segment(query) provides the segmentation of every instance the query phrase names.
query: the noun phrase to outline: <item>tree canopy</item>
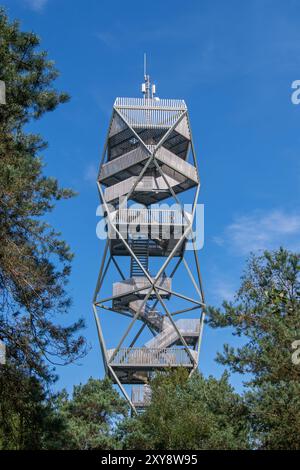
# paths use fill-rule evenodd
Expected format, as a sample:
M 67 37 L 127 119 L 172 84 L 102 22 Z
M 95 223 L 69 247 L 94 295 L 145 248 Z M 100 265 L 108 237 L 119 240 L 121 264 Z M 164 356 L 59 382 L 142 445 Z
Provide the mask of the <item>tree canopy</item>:
M 10 22 L 2 7 L 0 13 L 0 79 L 6 82 L 6 105 L 0 106 L 0 248 L 0 339 L 6 343 L 9 361 L 28 366 L 31 371 L 45 378 L 49 378 L 49 370 L 45 365 L 44 358 L 48 361 L 67 363 L 84 354 L 84 339 L 76 334 L 83 325 L 82 319 L 68 326 L 62 326 L 57 319 L 59 314 L 67 312 L 71 302 L 65 288 L 70 273 L 72 254 L 69 247 L 56 231 L 46 222 L 47 213 L 52 210 L 58 200 L 69 198 L 74 194 L 71 190 L 60 188 L 57 179 L 43 175 L 43 162 L 41 154 L 47 145 L 41 136 L 29 132 L 27 125 L 68 100 L 68 96 L 54 89 L 54 82 L 58 74 L 53 62 L 48 59 L 46 52 L 40 49 L 40 41 L 35 33 L 21 31 L 18 21 Z
M 102 381 L 90 378 L 86 384 L 82 385 L 74 386 L 73 393 L 70 399 L 64 390 L 59 396 L 58 401 L 57 412 L 65 424 L 65 429 L 61 439 L 60 448 L 66 449 L 99 450 L 107 450 L 121 448 L 114 431 L 118 422 L 128 414 L 128 405 L 119 395 L 107 378 Z
M 209 323 L 213 328 L 230 327 L 244 340 L 244 346 L 236 348 L 225 344 L 223 353 L 218 355 L 218 361 L 222 364 L 228 366 L 230 370 L 247 376 L 245 397 L 251 418 L 253 439 L 257 446 L 264 449 L 300 449 L 299 431 L 300 425 L 300 367 L 292 362 L 292 343 L 300 338 L 300 284 L 299 280 L 300 262 L 300 255 L 281 248 L 274 252 L 266 252 L 259 256 L 252 255 L 250 259 L 234 303 L 223 302 L 223 309 L 209 308 Z
M 58 92 L 54 87 L 54 82 L 58 75 L 54 62 L 48 59 L 46 52 L 40 49 L 40 41 L 35 33 L 21 31 L 18 21 L 9 21 L 4 9 L 0 6 L 0 79 L 6 84 L 6 104 L 0 106 L 0 315 L 0 339 L 6 346 L 6 365 L 0 365 L 0 447 L 17 449 L 26 448 L 39 448 L 44 446 L 43 439 L 52 428 L 52 406 L 48 386 L 55 378 L 53 367 L 55 363 L 67 364 L 85 354 L 85 340 L 78 334 L 84 322 L 79 320 L 67 326 L 61 324 L 60 315 L 68 312 L 71 301 L 66 290 L 73 256 L 68 245 L 47 222 L 47 214 L 53 210 L 57 201 L 70 198 L 73 194 L 72 190 L 60 188 L 56 178 L 45 176 L 42 155 L 47 146 L 42 136 L 29 132 L 30 124 L 69 99 L 67 94 Z M 56 421 L 57 432 L 60 427 Z
M 189 380 L 187 370 L 179 370 L 165 374 L 158 374 L 151 384 L 152 394 L 151 403 L 140 416 L 126 420 L 120 426 L 120 436 L 124 447 L 130 449 L 197 449 L 201 450 L 208 449 L 246 449 L 248 444 L 249 427 L 247 423 L 247 409 L 242 399 L 229 384 L 227 374 L 223 375 L 220 380 L 210 377 L 206 380 L 201 374 L 195 373 Z

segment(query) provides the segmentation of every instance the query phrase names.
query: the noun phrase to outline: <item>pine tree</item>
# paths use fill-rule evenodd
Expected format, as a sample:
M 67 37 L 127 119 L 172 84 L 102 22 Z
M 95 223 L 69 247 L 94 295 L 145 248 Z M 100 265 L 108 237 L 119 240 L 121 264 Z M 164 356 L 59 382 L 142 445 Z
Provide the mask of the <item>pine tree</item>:
M 201 374 L 195 373 L 189 380 L 186 370 L 179 370 L 165 374 L 158 374 L 151 384 L 152 394 L 151 402 L 142 415 L 124 420 L 119 427 L 118 436 L 125 449 L 186 450 L 191 449 L 195 450 L 228 449 L 248 449 L 248 443 L 249 427 L 247 421 L 247 409 L 243 401 L 230 385 L 226 373 L 222 376 L 220 380 L 210 377 L 206 380 Z
M 234 372 L 248 374 L 246 399 L 252 426 L 252 440 L 255 447 L 266 449 L 300 449 L 300 366 L 292 362 L 293 342 L 300 339 L 300 255 L 281 249 L 274 252 L 265 252 L 264 255 L 251 257 L 234 303 L 225 302 L 222 309 L 209 308 L 209 322 L 212 327 L 230 327 L 234 329 L 234 334 L 240 336 L 245 344 L 237 349 L 225 344 L 223 353 L 218 355 L 218 361 L 227 366 Z
M 65 426 L 64 430 L 58 438 L 60 442 L 58 444 L 59 448 L 66 450 L 103 450 L 118 449 L 120 445 L 114 433 L 114 429 L 119 421 L 127 415 L 128 411 L 128 406 L 126 403 L 113 388 L 109 379 L 99 380 L 90 378 L 86 384 L 82 385 L 74 386 L 72 398 L 68 397 L 67 393 L 64 390 L 60 395 L 57 408 L 58 414 Z
M 68 326 L 61 326 L 58 321 L 59 314 L 67 312 L 71 303 L 65 289 L 70 272 L 70 264 L 73 256 L 68 246 L 46 221 L 47 213 L 53 209 L 57 201 L 71 197 L 74 192 L 59 187 L 57 180 L 44 175 L 41 152 L 48 146 L 40 135 L 29 133 L 27 125 L 43 116 L 46 112 L 55 110 L 58 105 L 67 101 L 69 97 L 64 93 L 59 93 L 52 84 L 58 75 L 53 62 L 48 59 L 46 52 L 40 49 L 40 41 L 35 33 L 21 31 L 18 21 L 10 22 L 2 7 L 0 13 L 0 79 L 6 83 L 6 105 L 0 105 L 0 309 L 0 339 L 6 343 L 8 361 L 13 365 L 29 369 L 31 373 L 41 377 L 46 380 L 51 380 L 51 373 L 45 361 L 68 363 L 84 354 L 84 339 L 76 334 L 83 325 L 82 319 Z
M 27 371 L 9 364 L 1 369 L 0 378 L 0 450 L 29 450 L 58 448 L 57 444 L 65 432 L 66 426 L 62 416 L 57 412 L 54 405 L 56 400 L 38 377 L 32 375 Z

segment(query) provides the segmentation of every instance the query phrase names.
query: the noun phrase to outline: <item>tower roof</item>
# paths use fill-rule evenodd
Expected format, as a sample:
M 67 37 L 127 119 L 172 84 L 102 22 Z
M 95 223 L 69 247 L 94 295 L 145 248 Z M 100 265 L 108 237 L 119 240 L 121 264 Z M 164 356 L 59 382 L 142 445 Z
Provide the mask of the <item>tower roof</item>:
M 115 99 L 114 107 L 118 108 L 151 109 L 157 109 L 168 110 L 168 109 L 175 110 L 173 109 L 179 110 L 186 111 L 187 107 L 184 100 L 172 99 L 148 98 L 133 98 L 119 97 Z
M 184 100 L 150 98 L 117 98 L 114 103 L 114 107 L 129 125 L 135 128 L 137 127 L 160 128 L 171 128 L 175 123 L 187 109 Z

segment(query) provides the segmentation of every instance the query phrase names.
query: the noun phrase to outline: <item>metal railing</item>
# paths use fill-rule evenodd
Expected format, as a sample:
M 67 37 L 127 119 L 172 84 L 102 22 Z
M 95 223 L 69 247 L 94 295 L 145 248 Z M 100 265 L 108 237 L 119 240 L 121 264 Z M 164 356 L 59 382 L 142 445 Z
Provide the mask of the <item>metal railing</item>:
M 187 219 L 183 216 L 182 211 L 178 210 L 149 209 L 148 209 L 121 209 L 113 213 L 112 215 L 116 224 L 130 224 L 149 225 L 153 224 L 160 225 L 188 225 Z M 191 218 L 191 214 L 186 213 L 187 217 Z
M 134 108 L 143 108 L 150 109 L 148 108 L 163 109 L 175 109 L 184 111 L 187 110 L 187 107 L 184 100 L 170 99 L 162 99 L 156 100 L 158 99 L 133 98 L 121 97 L 117 97 L 114 104 L 115 108 L 127 108 L 125 107 Z
M 121 196 L 128 194 L 135 183 L 138 177 L 133 176 L 128 178 L 105 189 L 105 199 L 109 202 Z M 137 184 L 135 188 L 135 192 L 142 191 L 153 191 L 157 189 L 157 185 L 155 183 L 155 178 L 152 176 L 144 176 Z
M 141 146 L 138 147 L 102 165 L 99 180 L 102 181 L 116 174 L 120 174 L 129 168 L 140 164 L 149 158 L 150 154 Z M 194 166 L 181 158 L 164 147 L 160 147 L 155 154 L 157 160 L 174 171 L 172 177 L 181 180 L 189 179 L 196 183 L 198 182 L 197 171 Z M 170 170 L 166 171 L 164 167 L 163 172 L 169 173 Z M 150 151 L 153 152 L 154 148 Z
M 153 197 L 153 193 L 160 191 L 160 192 L 165 191 L 169 194 L 168 187 L 163 177 L 159 175 L 156 179 L 154 176 L 144 176 L 137 184 L 135 188 L 134 192 L 151 192 Z M 105 200 L 109 202 L 119 198 L 119 197 L 127 195 L 130 191 L 135 183 L 138 177 L 132 176 L 109 187 L 105 188 Z M 168 181 L 170 186 L 173 187 L 187 180 L 186 178 L 171 168 L 165 167 L 164 176 Z
M 165 348 L 171 345 L 179 338 L 179 336 L 172 323 L 169 321 L 160 333 L 156 336 L 147 342 L 145 346 L 151 348 Z M 200 319 L 181 319 L 176 321 L 176 325 L 179 331 L 184 338 L 189 337 L 198 336 L 200 329 Z
M 105 179 L 110 177 L 115 174 L 123 171 L 132 166 L 139 164 L 148 158 L 150 154 L 147 150 L 140 146 L 140 147 L 134 149 L 102 165 L 99 177 L 99 181 L 105 180 Z
M 163 128 L 167 129 L 173 126 L 181 116 L 187 109 L 183 100 L 161 100 L 151 99 L 129 98 L 117 98 L 114 106 L 122 115 L 130 126 L 136 128 Z
M 132 294 L 138 289 L 142 289 L 137 293 L 137 297 L 145 296 L 149 291 L 149 289 L 153 287 L 146 276 L 142 277 L 134 277 L 126 280 L 113 283 L 113 296 L 124 296 Z M 161 290 L 160 287 L 169 291 L 171 290 L 171 278 L 161 276 L 157 282 L 156 287 L 162 297 L 169 297 L 170 295 L 169 293 Z M 151 296 L 151 297 L 155 296 L 155 291 Z M 123 299 L 119 299 L 120 302 Z
M 134 366 L 157 367 L 180 366 L 191 366 L 193 365 L 190 357 L 188 353 L 185 349 L 173 348 L 156 349 L 156 348 L 144 348 L 121 348 L 114 357 L 111 363 L 114 366 Z M 108 354 L 111 357 L 114 351 L 109 349 Z
M 152 395 L 150 386 L 146 384 L 147 385 L 136 385 L 132 387 L 131 394 L 131 400 L 136 407 L 143 407 L 149 405 L 151 401 L 151 395 Z
M 141 309 L 140 313 L 140 317 L 144 319 L 149 323 L 150 323 L 155 330 L 161 331 L 163 324 L 164 315 L 158 310 L 157 310 L 151 306 L 150 306 L 148 302 L 145 303 Z M 129 303 L 129 308 L 135 313 L 138 311 L 143 303 L 143 300 L 136 300 Z
M 195 182 L 199 182 L 198 181 L 197 171 L 195 167 L 186 161 L 174 154 L 174 153 L 163 147 L 160 147 L 157 151 L 155 157 L 161 162 L 165 164 L 180 174 L 187 178 L 191 179 Z

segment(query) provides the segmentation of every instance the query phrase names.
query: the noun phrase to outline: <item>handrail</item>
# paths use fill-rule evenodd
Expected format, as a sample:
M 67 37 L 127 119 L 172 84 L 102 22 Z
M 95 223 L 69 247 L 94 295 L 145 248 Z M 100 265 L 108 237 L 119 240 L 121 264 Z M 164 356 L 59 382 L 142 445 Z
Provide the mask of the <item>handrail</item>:
M 131 399 L 135 406 L 142 406 L 149 405 L 151 401 L 151 397 L 152 393 L 150 386 L 146 384 L 142 385 L 136 385 L 132 387 L 131 394 Z
M 171 345 L 179 336 L 177 332 L 170 321 L 165 328 L 163 328 L 161 332 L 146 343 L 146 346 L 150 348 L 156 348 L 167 347 Z M 182 336 L 186 337 L 198 335 L 200 330 L 200 319 L 180 319 L 176 321 L 176 325 L 178 329 Z
M 179 225 L 188 225 L 188 223 L 180 210 L 149 209 L 121 209 L 112 214 L 116 224 L 156 224 Z M 187 217 L 191 214 L 186 213 Z
M 162 349 L 141 347 L 143 348 L 121 348 L 113 358 L 111 364 L 115 366 L 134 366 L 132 365 L 141 366 L 175 366 L 191 366 L 192 362 L 188 353 L 185 349 L 175 348 L 164 348 Z M 107 352 L 112 356 L 114 349 Z
M 115 101 L 114 106 L 118 108 L 126 108 L 126 107 L 138 109 L 140 108 L 145 109 L 143 108 L 152 109 L 150 108 L 159 109 L 163 109 L 180 110 L 185 111 L 187 108 L 186 104 L 184 100 L 172 99 L 158 99 L 160 100 L 154 99 L 134 98 L 118 97 Z

